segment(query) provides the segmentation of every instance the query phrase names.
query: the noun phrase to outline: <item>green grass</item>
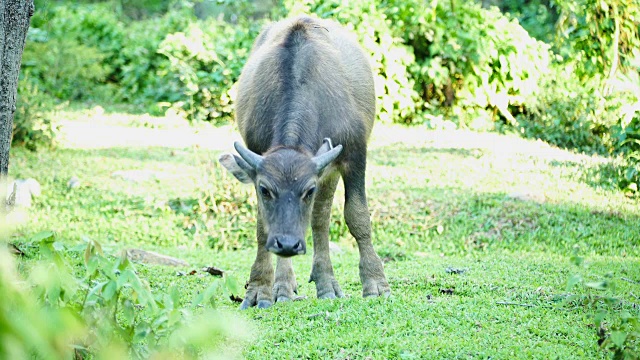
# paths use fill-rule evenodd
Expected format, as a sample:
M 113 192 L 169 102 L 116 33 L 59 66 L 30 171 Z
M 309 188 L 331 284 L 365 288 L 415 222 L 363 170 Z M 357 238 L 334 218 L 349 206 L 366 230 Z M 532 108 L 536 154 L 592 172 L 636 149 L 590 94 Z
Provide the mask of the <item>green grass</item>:
M 529 359 L 608 358 L 610 354 L 600 349 L 593 316 L 601 305 L 600 297 L 615 296 L 623 301 L 614 310 L 626 310 L 637 316 L 640 286 L 622 279 L 640 280 L 640 211 L 637 200 L 628 198 L 612 186 L 608 176 L 612 170 L 609 160 L 570 153 L 516 137 L 460 131 L 430 131 L 377 124 L 370 148 L 367 179 L 376 250 L 386 260 L 385 269 L 394 295 L 387 299 L 361 299 L 357 250 L 340 216 L 343 190 L 339 189 L 334 208 L 331 238 L 343 251 L 332 256 L 336 275 L 348 298 L 331 301 L 316 301 L 314 284 L 307 284 L 311 263 L 311 255 L 293 259 L 301 294 L 308 299 L 278 305 L 266 310 L 237 311 L 237 306 L 221 293 L 215 298 L 219 308 L 235 312 L 255 325 L 252 340 L 244 344 L 243 354 L 248 359 L 301 358 L 354 359 L 358 358 Z M 70 245 L 81 243 L 84 236 L 99 241 L 108 253 L 117 254 L 120 249 L 134 247 L 176 256 L 189 262 L 194 270 L 206 265 L 222 268 L 243 284 L 248 277 L 255 250 L 251 247 L 254 225 L 252 190 L 238 183 L 215 163 L 220 150 L 232 148 L 228 129 L 206 129 L 214 135 L 208 143 L 196 135 L 164 146 L 161 139 L 182 127 L 169 120 L 128 116 L 124 122 L 118 114 L 79 110 L 67 115 L 70 140 L 58 150 L 33 153 L 18 148 L 11 151 L 10 175 L 20 178 L 33 177 L 42 183 L 43 194 L 28 212 L 28 221 L 18 229 L 13 239 L 20 244 L 42 230 L 55 230 L 60 241 Z M 176 268 L 138 265 L 138 270 L 156 292 L 163 292 L 171 285 L 177 285 L 185 302 L 210 285 L 210 276 L 176 276 Z M 581 286 L 567 290 L 567 280 L 578 272 L 587 282 L 605 279 L 616 286 L 600 291 Z M 136 183 L 113 175 L 115 171 L 150 170 L 155 175 Z M 145 146 L 104 137 L 110 125 L 114 131 L 107 136 L 130 131 L 140 136 Z M 105 127 L 94 133 L 73 131 L 74 124 L 83 124 L 85 116 Z M 569 260 L 575 248 L 586 260 L 586 266 L 576 266 Z M 177 212 L 170 204 L 180 199 L 191 205 Z M 66 184 L 73 175 L 80 178 L 81 186 L 70 189 Z M 205 192 L 213 197 L 198 207 L 189 201 L 202 199 Z M 569 293 L 580 295 L 579 301 L 563 302 Z M 466 270 L 460 274 L 447 273 L 449 267 Z

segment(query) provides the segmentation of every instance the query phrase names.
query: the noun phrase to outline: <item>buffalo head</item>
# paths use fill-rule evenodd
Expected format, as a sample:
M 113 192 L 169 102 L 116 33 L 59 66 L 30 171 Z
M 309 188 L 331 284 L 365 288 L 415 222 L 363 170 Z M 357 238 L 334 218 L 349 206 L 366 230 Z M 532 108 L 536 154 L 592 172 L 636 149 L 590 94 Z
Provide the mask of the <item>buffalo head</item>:
M 244 183 L 253 183 L 258 201 L 258 215 L 261 219 L 267 237 L 265 246 L 267 250 L 280 256 L 287 257 L 306 253 L 305 233 L 309 225 L 311 212 L 319 179 L 324 169 L 332 163 L 340 154 L 343 146 L 332 147 L 330 139 L 326 139 L 314 156 L 294 149 L 283 147 L 274 148 L 266 152 L 264 156 L 257 154 L 246 148 L 238 142 L 233 143 L 239 155 L 227 154 L 220 155 L 219 162 L 240 181 Z

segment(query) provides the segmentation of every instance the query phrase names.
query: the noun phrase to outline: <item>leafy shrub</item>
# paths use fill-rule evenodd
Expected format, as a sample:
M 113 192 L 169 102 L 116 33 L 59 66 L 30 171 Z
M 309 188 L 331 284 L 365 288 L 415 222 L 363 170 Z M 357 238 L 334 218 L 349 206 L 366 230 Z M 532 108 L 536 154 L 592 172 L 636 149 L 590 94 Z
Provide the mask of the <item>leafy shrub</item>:
M 115 80 L 119 71 L 118 56 L 124 45 L 125 33 L 125 26 L 119 19 L 111 3 L 99 3 L 95 4 L 68 4 L 53 6 L 45 4 L 34 13 L 22 62 L 43 78 L 52 77 L 59 80 L 52 84 L 46 84 L 44 90 L 51 93 L 58 92 L 60 97 L 67 99 L 71 97 L 92 97 L 99 93 L 100 85 Z M 59 85 L 82 89 L 69 94 L 58 90 Z M 49 66 L 53 66 L 53 74 L 49 73 Z M 45 58 L 41 54 L 48 54 Z
M 560 16 L 558 20 L 558 33 L 556 47 L 557 51 L 565 60 L 573 65 L 577 77 L 582 81 L 597 77 L 603 82 L 614 78 L 618 69 L 624 73 L 638 67 L 632 64 L 638 60 L 637 52 L 640 47 L 640 31 L 637 20 L 640 16 L 640 2 L 629 0 L 556 0 L 560 11 Z
M 169 61 L 166 57 L 158 52 L 159 46 L 167 35 L 175 32 L 184 31 L 195 18 L 188 8 L 176 8 L 160 17 L 151 18 L 129 24 L 129 30 L 124 41 L 124 46 L 119 53 L 116 62 L 120 68 L 117 78 L 120 87 L 118 95 L 123 101 L 146 105 L 151 109 L 158 111 L 157 102 L 174 102 L 181 98 L 183 89 L 175 88 L 175 84 L 168 83 L 164 78 L 168 75 Z
M 176 2 L 173 0 L 120 0 L 119 4 L 121 12 L 130 18 L 138 20 L 151 17 L 155 15 L 163 14 L 167 12 L 172 4 Z
M 246 325 L 239 319 L 230 320 L 218 312 L 207 310 L 198 315 L 194 314 L 195 307 L 204 305 L 213 306 L 213 295 L 220 291 L 239 293 L 238 284 L 229 278 L 214 281 L 209 287 L 194 297 L 186 308 L 174 286 L 161 294 L 154 294 L 147 283 L 137 275 L 135 267 L 127 260 L 126 255 L 116 258 L 105 256 L 98 242 L 90 241 L 83 245 L 69 249 L 57 240 L 54 233 L 44 232 L 37 235 L 23 247 L 33 249 L 40 261 L 24 270 L 24 278 L 19 277 L 3 243 L 0 255 L 3 270 L 0 274 L 0 294 L 4 300 L 0 306 L 0 358 L 72 358 L 132 358 L 167 357 L 194 358 L 222 353 L 221 345 L 246 340 Z M 79 257 L 84 260 L 84 274 L 76 274 L 73 264 Z
M 434 1 L 426 6 L 423 1 L 401 1 L 391 0 L 380 3 L 375 1 L 346 2 L 318 1 L 306 1 L 303 6 L 296 2 L 286 3 L 290 12 L 312 12 L 321 17 L 334 18 L 355 30 L 373 63 L 382 120 L 409 123 L 423 122 L 423 112 L 439 113 L 443 109 L 453 109 L 449 115 L 458 115 L 457 121 L 464 125 L 474 120 L 465 116 L 465 112 L 488 109 L 497 111 L 505 118 L 513 121 L 508 107 L 523 107 L 523 99 L 538 90 L 538 81 L 548 72 L 549 58 L 549 47 L 529 36 L 519 24 L 499 12 L 496 8 L 488 10 L 473 2 L 457 2 L 454 8 L 448 3 Z
M 85 46 L 73 40 L 63 39 L 51 39 L 45 42 L 27 42 L 23 56 L 23 64 L 22 71 L 39 84 L 44 91 L 60 99 L 71 100 L 86 99 L 98 93 L 95 88 L 105 81 L 108 71 L 102 64 L 105 57 L 97 48 Z
M 640 3 L 624 0 L 603 1 L 593 0 L 556 0 L 559 13 L 557 34 L 552 48 L 559 54 L 552 76 L 541 84 L 541 92 L 526 101 L 526 108 L 518 118 L 521 132 L 527 136 L 539 138 L 560 146 L 585 152 L 622 155 L 624 165 L 618 169 L 618 183 L 620 187 L 636 194 L 639 183 L 638 170 L 639 155 L 637 118 L 640 112 L 640 38 L 636 20 L 640 15 Z
M 588 267 L 584 262 L 584 258 L 579 255 L 577 246 L 570 259 L 582 271 L 574 273 L 568 280 L 566 290 L 568 294 L 564 300 L 564 304 L 573 307 L 577 305 L 596 310 L 593 316 L 594 326 L 598 337 L 597 344 L 603 350 L 611 352 L 613 359 L 640 359 L 640 318 L 636 310 L 637 305 L 625 301 L 619 298 L 619 293 L 616 289 L 615 282 L 610 274 L 598 281 L 587 282 L 582 274 Z M 573 289 L 581 287 L 587 290 L 587 295 L 569 294 Z
M 618 186 L 632 195 L 636 195 L 640 193 L 640 98 L 636 103 L 632 105 L 627 109 L 626 116 L 622 118 L 621 124 L 619 128 L 616 147 L 624 154 L 624 165 L 619 169 L 618 180 Z
M 547 43 L 551 43 L 554 37 L 555 31 L 555 25 L 558 19 L 557 7 L 554 0 L 503 0 L 500 7 L 503 12 L 509 13 L 512 17 L 517 18 L 522 27 L 532 36 L 537 39 Z
M 453 5 L 441 2 L 431 5 L 430 11 L 423 12 L 419 3 L 397 1 L 392 9 L 395 23 L 403 24 L 398 29 L 406 42 L 413 47 L 417 62 L 411 71 L 423 99 L 434 108 L 451 106 L 464 110 L 453 113 L 462 125 L 471 123 L 474 119 L 464 118 L 464 112 L 475 109 L 487 109 L 500 114 L 506 121 L 513 123 L 510 108 L 519 108 L 525 105 L 523 100 L 538 91 L 540 79 L 547 75 L 550 58 L 549 46 L 532 38 L 517 22 L 500 13 L 497 8 L 484 9 L 476 2 L 457 2 Z
M 571 74 L 572 69 L 556 66 L 553 75 L 544 80 L 541 91 L 537 93 L 535 97 L 530 99 L 526 111 L 517 116 L 521 134 L 527 137 L 540 139 L 564 148 L 568 148 L 590 153 L 607 153 L 613 143 L 609 130 L 618 120 L 614 112 L 610 111 L 613 104 L 602 97 L 598 83 L 594 82 L 583 84 Z
M 183 32 L 169 33 L 159 46 L 158 53 L 167 57 L 168 63 L 158 73 L 159 79 L 174 90 L 166 100 L 170 102 L 191 120 L 212 120 L 217 121 L 231 119 L 232 110 L 230 90 L 239 77 L 253 42 L 260 29 L 260 23 L 248 24 L 244 26 L 231 25 L 213 18 L 191 23 Z
M 36 150 L 41 147 L 51 147 L 55 145 L 55 139 L 58 128 L 52 121 L 56 106 L 54 100 L 48 95 L 42 92 L 38 86 L 28 78 L 23 78 L 19 80 L 16 110 L 14 114 L 13 129 L 12 146 L 23 146 L 31 150 Z

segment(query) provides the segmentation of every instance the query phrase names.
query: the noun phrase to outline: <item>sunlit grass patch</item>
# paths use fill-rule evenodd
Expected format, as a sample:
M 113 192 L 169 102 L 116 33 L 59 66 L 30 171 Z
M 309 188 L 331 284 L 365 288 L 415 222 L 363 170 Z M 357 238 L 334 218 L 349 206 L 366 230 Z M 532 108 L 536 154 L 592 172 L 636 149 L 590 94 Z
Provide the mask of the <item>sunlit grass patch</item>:
M 423 129 L 376 125 L 369 153 L 367 187 L 375 247 L 382 259 L 394 295 L 389 299 L 362 299 L 356 246 L 342 217 L 344 190 L 340 184 L 333 207 L 330 239 L 340 248 L 332 254 L 336 277 L 349 298 L 332 301 L 316 301 L 314 284 L 307 283 L 312 259 L 311 255 L 293 258 L 300 294 L 308 299 L 274 306 L 271 310 L 238 313 L 257 327 L 255 338 L 242 349 L 246 358 L 557 358 L 607 358 L 607 353 L 599 350 L 594 315 L 603 308 L 611 309 L 605 325 L 609 334 L 622 311 L 638 316 L 636 284 L 622 279 L 640 281 L 640 210 L 636 201 L 593 177 L 612 163 L 610 159 L 576 154 L 517 137 L 461 131 L 427 131 Z M 85 132 L 81 142 L 70 142 L 55 151 L 29 152 L 19 148 L 12 151 L 10 174 L 18 178 L 34 177 L 42 184 L 42 194 L 27 211 L 30 220 L 18 229 L 12 240 L 21 247 L 40 231 L 55 231 L 57 241 L 70 248 L 83 243 L 85 237 L 100 241 L 106 254 L 117 255 L 125 248 L 152 250 L 189 262 L 187 269 L 136 264 L 137 275 L 148 282 L 152 291 L 162 294 L 174 285 L 183 305 L 212 285 L 213 278 L 200 270 L 207 265 L 219 268 L 243 287 L 254 257 L 255 201 L 252 188 L 236 181 L 217 164 L 217 157 L 239 137 L 228 127 L 198 132 L 185 128 L 127 126 L 139 119 L 132 115 L 132 120 L 102 120 L 105 131 Z M 213 295 L 216 307 L 236 313 L 236 305 L 222 289 Z M 575 248 L 589 266 L 578 267 L 572 264 Z M 585 285 L 605 280 L 615 285 L 598 290 Z M 567 283 L 577 273 L 584 280 L 568 290 Z M 183 138 L 165 143 L 172 130 Z M 606 297 L 620 300 L 610 307 L 603 302 Z M 29 256 L 20 262 L 28 266 L 34 259 Z M 127 144 L 122 140 L 133 141 L 141 136 L 141 143 Z M 120 138 L 111 139 L 113 133 L 123 133 Z M 206 133 L 215 135 L 206 143 Z

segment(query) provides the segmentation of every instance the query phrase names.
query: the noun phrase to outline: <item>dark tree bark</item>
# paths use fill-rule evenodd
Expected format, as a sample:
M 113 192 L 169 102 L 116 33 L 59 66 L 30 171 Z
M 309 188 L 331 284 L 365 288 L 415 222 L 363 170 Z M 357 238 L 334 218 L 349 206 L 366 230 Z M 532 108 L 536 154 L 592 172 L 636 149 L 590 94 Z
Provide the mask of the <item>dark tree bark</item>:
M 16 108 L 17 89 L 20 66 L 30 19 L 35 9 L 33 0 L 0 0 L 0 177 L 5 179 L 8 173 L 9 157 L 13 126 L 13 118 Z

